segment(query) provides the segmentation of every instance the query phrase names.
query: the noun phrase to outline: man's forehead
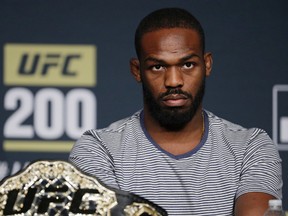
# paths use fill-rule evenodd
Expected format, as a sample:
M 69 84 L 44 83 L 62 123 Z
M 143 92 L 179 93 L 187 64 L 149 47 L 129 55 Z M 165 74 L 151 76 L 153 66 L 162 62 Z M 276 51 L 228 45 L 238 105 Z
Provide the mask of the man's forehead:
M 153 54 L 168 53 L 187 53 L 191 54 L 192 51 L 197 52 L 201 51 L 201 44 L 199 35 L 196 31 L 192 29 L 178 28 L 174 28 L 170 29 L 162 29 L 144 34 L 141 42 L 142 52 L 143 52 L 149 55 Z M 185 55 L 187 54 L 182 54 Z

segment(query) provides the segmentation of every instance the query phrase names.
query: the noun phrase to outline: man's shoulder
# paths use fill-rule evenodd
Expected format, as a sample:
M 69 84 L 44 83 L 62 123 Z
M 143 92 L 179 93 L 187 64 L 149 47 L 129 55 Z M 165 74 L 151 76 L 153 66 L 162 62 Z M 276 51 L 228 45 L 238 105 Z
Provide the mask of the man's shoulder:
M 137 112 L 130 116 L 116 121 L 112 123 L 108 126 L 100 129 L 91 129 L 85 132 L 84 135 L 96 135 L 97 133 L 98 137 L 100 135 L 105 135 L 120 134 L 128 127 L 135 127 L 139 124 L 140 120 L 140 115 L 141 111 L 137 111 Z
M 206 110 L 205 112 L 207 113 L 209 119 L 209 123 L 213 126 L 218 127 L 223 127 L 229 130 L 234 131 L 245 131 L 250 129 L 244 127 L 240 125 L 230 121 L 224 118 L 218 116 L 211 112 Z
M 237 124 L 225 119 L 215 115 L 211 112 L 207 111 L 206 112 L 209 118 L 209 126 L 210 124 L 209 130 L 211 130 L 213 134 L 217 134 L 218 137 L 225 137 L 225 139 L 236 142 L 238 141 L 244 143 L 258 142 L 258 139 L 273 143 L 270 137 L 267 133 L 266 131 L 261 128 L 255 127 L 245 127 L 241 125 Z

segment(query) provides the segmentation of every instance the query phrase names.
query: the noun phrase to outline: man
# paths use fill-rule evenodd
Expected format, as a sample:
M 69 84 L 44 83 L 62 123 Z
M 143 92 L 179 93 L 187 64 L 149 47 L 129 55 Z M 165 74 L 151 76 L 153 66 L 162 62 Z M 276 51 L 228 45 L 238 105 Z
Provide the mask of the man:
M 152 201 L 166 209 L 169 215 L 257 215 L 262 216 L 267 208 L 269 199 L 281 199 L 282 186 L 281 171 L 281 161 L 277 149 L 268 136 L 263 130 L 255 128 L 247 129 L 218 117 L 203 108 L 202 103 L 205 87 L 205 79 L 210 75 L 212 67 L 212 54 L 205 51 L 205 42 L 203 29 L 198 21 L 187 11 L 175 8 L 167 8 L 153 12 L 143 19 L 136 30 L 135 41 L 135 46 L 138 58 L 131 59 L 130 63 L 131 71 L 137 82 L 142 83 L 144 103 L 144 108 L 128 118 L 118 121 L 103 129 L 87 131 L 75 145 L 70 156 L 70 161 L 82 170 L 95 176 L 110 186 L 137 194 Z

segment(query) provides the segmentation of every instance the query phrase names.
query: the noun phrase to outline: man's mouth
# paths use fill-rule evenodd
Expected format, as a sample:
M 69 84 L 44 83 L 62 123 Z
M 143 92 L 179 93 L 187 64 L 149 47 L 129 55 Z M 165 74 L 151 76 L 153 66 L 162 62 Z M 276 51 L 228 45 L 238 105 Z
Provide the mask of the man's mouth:
M 187 103 L 188 97 L 186 95 L 180 94 L 171 94 L 164 96 L 162 99 L 163 103 L 167 106 L 172 107 L 179 107 L 183 106 Z

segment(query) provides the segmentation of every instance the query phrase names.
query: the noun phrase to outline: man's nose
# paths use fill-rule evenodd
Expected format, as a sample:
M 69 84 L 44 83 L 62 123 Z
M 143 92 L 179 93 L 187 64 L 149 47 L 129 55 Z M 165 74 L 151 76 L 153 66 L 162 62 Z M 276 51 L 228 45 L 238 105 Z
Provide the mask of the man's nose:
M 183 86 L 184 84 L 183 75 L 180 69 L 176 67 L 172 67 L 168 69 L 167 69 L 165 73 L 165 87 L 168 88 L 178 88 Z

